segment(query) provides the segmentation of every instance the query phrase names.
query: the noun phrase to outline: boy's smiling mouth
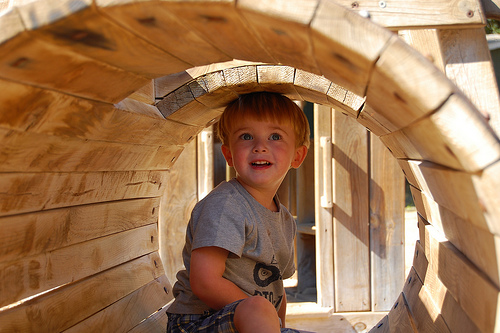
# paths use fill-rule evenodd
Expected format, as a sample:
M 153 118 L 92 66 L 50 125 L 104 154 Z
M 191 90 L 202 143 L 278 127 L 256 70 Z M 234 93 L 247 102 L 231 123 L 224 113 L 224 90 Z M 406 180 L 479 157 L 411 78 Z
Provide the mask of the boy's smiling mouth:
M 264 166 L 270 166 L 271 164 L 270 162 L 266 161 L 255 161 L 250 163 L 252 164 L 250 165 L 259 167 Z

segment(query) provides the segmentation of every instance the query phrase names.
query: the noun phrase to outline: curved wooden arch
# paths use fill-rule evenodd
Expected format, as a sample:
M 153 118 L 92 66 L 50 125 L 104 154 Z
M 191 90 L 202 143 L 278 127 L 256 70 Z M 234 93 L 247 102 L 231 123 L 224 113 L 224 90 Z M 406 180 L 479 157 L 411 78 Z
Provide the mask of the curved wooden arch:
M 319 103 L 341 108 L 379 136 L 398 160 L 414 189 L 420 215 L 429 223 L 421 233 L 423 249 L 429 265 L 429 276 L 435 275 L 446 282 L 446 290 L 481 332 L 497 331 L 498 301 L 500 286 L 498 239 L 500 232 L 500 146 L 498 135 L 488 124 L 484 117 L 444 75 L 424 57 L 390 32 L 333 1 L 213 1 L 45 1 L 33 2 L 4 13 L 0 18 L 0 106 L 2 201 L 0 216 L 9 236 L 32 225 L 16 228 L 20 214 L 30 217 L 48 210 L 124 199 L 151 198 L 160 196 L 165 172 L 173 164 L 185 145 L 209 122 L 217 116 L 220 101 L 241 91 L 289 89 L 288 93 Z M 222 71 L 224 81 L 213 79 L 221 72 L 212 72 L 184 84 L 181 80 L 156 106 L 144 104 L 123 110 L 124 99 L 155 78 L 165 76 L 176 78 L 189 68 L 232 60 L 253 61 L 258 65 L 232 67 Z M 48 278 L 31 285 L 27 280 L 11 281 L 20 291 L 15 294 L 4 293 L 0 307 L 95 273 L 90 267 L 54 281 Z M 39 249 L 18 250 L 20 242 L 4 237 L 6 244 L 1 254 L 3 272 L 11 261 L 28 266 L 27 260 L 61 245 L 51 244 Z M 0 322 L 16 327 L 27 318 L 29 304 L 0 315 Z M 270 79 L 266 82 L 265 64 L 281 64 Z M 433 297 L 445 315 L 448 294 Z M 74 324 L 52 323 L 48 330 L 64 329 Z M 386 328 L 399 310 L 396 306 L 384 322 Z M 157 207 L 157 201 L 152 200 L 146 207 Z M 48 305 L 41 300 L 34 308 Z M 89 316 L 82 313 L 75 323 Z M 464 15 L 475 9 L 465 8 Z M 346 103 L 346 95 L 354 97 Z

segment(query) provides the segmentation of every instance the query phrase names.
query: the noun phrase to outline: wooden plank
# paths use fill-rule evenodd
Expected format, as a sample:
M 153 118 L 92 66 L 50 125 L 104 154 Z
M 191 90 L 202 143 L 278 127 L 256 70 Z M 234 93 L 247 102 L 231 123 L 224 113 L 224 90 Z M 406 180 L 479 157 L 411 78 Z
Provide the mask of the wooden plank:
M 188 85 L 193 97 L 202 104 L 210 108 L 223 108 L 230 102 L 238 97 L 238 94 L 228 87 L 224 77 L 223 71 L 212 72 L 199 77 Z
M 403 289 L 403 295 L 410 310 L 413 321 L 417 332 L 428 332 L 445 333 L 450 331 L 439 311 L 439 308 L 433 302 L 430 296 L 430 292 L 426 289 L 418 275 L 413 268 L 412 268 Z
M 424 285 L 426 289 L 430 291 L 428 294 L 440 310 L 439 310 L 442 316 L 451 332 L 468 332 L 472 333 L 481 331 L 478 329 L 454 298 L 450 296 L 448 291 L 439 278 L 438 272 L 433 271 L 433 267 L 428 265 L 428 261 L 425 255 L 425 250 L 419 242 L 416 242 L 416 244 L 413 267 Z M 420 226 L 425 229 L 425 226 L 421 222 Z
M 187 224 L 190 218 L 191 212 L 198 200 L 197 191 L 197 161 L 196 142 L 194 141 L 188 145 L 177 161 L 170 170 L 165 181 L 165 186 L 169 189 L 161 198 L 161 206 L 169 209 L 162 209 L 159 216 L 159 231 L 161 240 L 160 253 L 165 269 L 166 275 L 170 281 L 176 281 L 176 275 L 178 271 L 184 268 L 182 253 Z
M 380 136 L 391 133 L 389 129 L 388 129 L 382 124 L 377 120 L 372 117 L 369 111 L 370 108 L 366 103 L 362 108 L 359 113 L 359 115 L 356 119 L 360 124 L 364 126 L 371 132 L 377 136 Z
M 459 89 L 469 98 L 488 121 L 498 135 L 500 131 L 500 106 L 497 83 L 493 69 L 490 52 L 483 27 L 479 28 L 457 29 L 442 29 L 432 30 L 428 29 L 405 31 L 403 35 L 406 41 L 416 49 L 434 62 Z
M 158 249 L 158 242 L 157 225 L 155 223 L 143 227 L 114 234 L 46 252 L 12 261 L 0 263 L 0 307 L 17 302 L 26 298 L 72 282 L 77 281 L 128 261 L 152 252 Z
M 129 200 L 78 206 L 33 213 L 14 215 L 0 218 L 0 224 L 2 231 L 0 235 L 0 262 L 6 262 L 43 253 L 52 251 L 56 249 L 138 227 L 158 222 L 159 198 Z
M 409 333 L 411 332 L 418 333 L 414 323 L 414 319 L 412 318 L 410 309 L 409 309 L 403 293 L 400 293 L 388 315 L 388 323 L 390 328 L 389 332 L 405 332 Z
M 154 89 L 155 85 L 154 84 L 154 80 L 150 80 L 149 82 L 129 96 L 128 98 L 130 98 L 141 102 L 146 104 L 153 105 L 155 104 L 155 93 Z
M 156 97 L 160 99 L 181 86 L 191 81 L 211 73 L 219 72 L 224 69 L 241 66 L 252 65 L 257 65 L 261 63 L 238 60 L 233 60 L 220 63 L 216 63 L 203 66 L 199 66 L 188 69 L 184 71 L 155 79 L 155 85 Z
M 151 333 L 162 332 L 166 330 L 168 319 L 165 307 L 164 307 L 153 314 L 144 321 L 139 324 L 129 331 L 129 333 Z
M 194 66 L 198 66 L 208 64 L 232 60 L 231 58 L 219 50 L 194 31 L 183 25 L 176 16 L 169 11 L 166 2 L 140 2 L 130 1 L 124 4 L 124 1 L 108 0 L 97 0 L 96 3 L 99 11 L 111 17 L 116 23 L 121 25 L 132 31 L 139 36 L 176 57 Z M 196 45 L 196 52 L 192 50 L 193 45 Z
M 10 80 L 60 91 L 90 99 L 113 103 L 120 101 L 147 83 L 147 79 L 143 77 L 79 54 L 39 39 L 30 32 L 20 32 L 16 37 L 7 41 L 0 45 L 0 77 Z
M 379 137 L 393 153 L 396 158 L 420 160 L 425 160 L 451 168 L 471 172 L 479 171 L 500 158 L 500 144 L 497 137 L 478 112 L 459 95 L 455 94 L 449 98 L 443 106 L 436 112 L 414 123 L 407 127 L 387 135 Z
M 166 170 L 171 166 L 182 151 L 183 147 L 174 145 L 164 146 L 137 145 L 96 141 L 87 141 L 33 133 L 29 133 L 0 128 L 0 148 L 3 152 L 0 158 L 0 172 L 32 172 L 111 171 L 140 170 Z
M 282 0 L 270 2 L 265 0 L 256 1 L 254 0 L 237 1 L 237 8 L 247 20 L 252 29 L 255 31 L 262 43 L 277 63 L 288 65 L 292 65 L 305 71 L 316 74 L 321 74 L 315 63 L 314 52 L 309 33 L 309 25 L 314 15 L 319 1 L 304 0 L 291 2 L 286 0 Z
M 381 123 L 388 121 L 398 129 L 406 126 L 427 114 L 439 108 L 457 88 L 435 67 L 430 65 L 430 61 L 399 38 L 394 37 L 387 45 L 376 64 L 366 94 L 368 103 L 376 113 L 382 116 Z
M 237 94 L 242 94 L 249 93 L 262 90 L 263 89 L 259 86 L 257 76 L 257 66 L 244 66 L 238 67 L 227 68 L 223 70 L 223 73 L 227 86 Z
M 310 31 L 317 63 L 322 74 L 331 81 L 338 84 L 360 96 L 364 96 L 373 64 L 376 62 L 391 36 L 390 32 L 379 27 L 357 14 L 349 11 L 338 4 L 330 1 L 321 1 L 316 11 L 316 14 L 311 23 Z
M 453 212 L 458 217 L 477 227 L 500 236 L 500 230 L 498 226 L 499 221 L 494 212 L 497 208 L 489 198 L 494 192 L 489 191 L 479 192 L 476 188 L 489 187 L 494 186 L 499 172 L 498 162 L 488 169 L 493 171 L 490 177 L 487 172 L 477 173 L 467 173 L 447 168 L 427 162 L 400 160 L 400 165 L 406 165 L 406 168 L 411 170 L 414 177 L 411 184 L 421 190 L 428 197 L 435 202 Z
M 315 198 L 316 250 L 319 260 L 316 260 L 317 298 L 317 303 L 323 307 L 335 307 L 334 270 L 333 237 L 333 226 L 332 203 L 323 206 L 320 199 L 323 195 L 327 197 L 332 195 L 331 191 L 328 187 L 328 183 L 332 183 L 332 173 L 331 168 L 333 161 L 331 160 L 326 162 L 323 160 L 325 156 L 332 156 L 333 147 L 331 144 L 332 126 L 332 109 L 328 107 L 315 104 L 314 109 L 314 166 Z M 324 140 L 325 144 L 321 144 L 320 137 L 330 138 L 330 140 Z
M 3 216 L 78 205 L 109 201 L 146 197 L 157 197 L 162 195 L 164 191 L 167 172 L 155 171 L 127 171 L 125 172 L 102 172 L 80 173 L 6 173 L 0 174 L 1 179 L 0 186 L 0 215 Z
M 222 113 L 220 109 L 212 109 L 207 107 L 196 100 L 194 98 L 187 86 L 183 86 L 165 97 L 162 101 L 157 104 L 157 106 L 161 113 L 168 119 L 185 124 L 204 128 L 215 123 Z
M 500 136 L 500 103 L 498 91 L 498 87 L 492 62 L 490 53 L 483 26 L 475 29 L 443 30 L 437 30 L 438 35 L 440 42 L 440 48 L 443 55 L 445 65 L 445 72 L 448 78 L 458 86 L 484 116 L 497 135 Z
M 63 332 L 68 333 L 97 331 L 118 332 L 129 332 L 134 329 L 137 329 L 137 325 L 144 327 L 142 320 L 151 321 L 151 315 L 160 312 L 166 316 L 165 310 L 163 308 L 173 297 L 170 284 L 165 275 L 163 275 L 149 283 L 95 314 Z M 161 327 L 163 332 L 166 330 L 166 319 Z
M 371 306 L 370 293 L 370 248 L 369 213 L 368 136 L 366 129 L 358 124 L 354 119 L 336 111 L 332 116 L 333 170 L 333 199 L 334 249 L 336 312 L 370 310 Z
M 371 307 L 373 311 L 389 311 L 404 282 L 404 208 L 405 204 L 404 177 L 399 165 L 390 152 L 377 137 L 371 134 L 370 139 L 370 242 L 371 294 Z
M 201 128 L 166 120 L 154 106 L 148 105 L 146 106 L 155 110 L 145 114 L 142 110 L 146 104 L 135 101 L 121 102 L 115 106 L 105 103 L 75 97 L 57 92 L 0 80 L 0 90 L 4 92 L 0 97 L 0 103 L 3 107 L 0 116 L 0 127 L 41 134 L 54 135 L 64 138 L 78 138 L 86 140 L 117 142 L 151 145 L 164 145 L 169 144 L 182 145 L 194 138 Z M 173 133 L 166 136 L 165 133 Z M 125 106 L 127 111 L 122 110 Z
M 499 289 L 487 278 L 485 274 L 474 265 L 450 242 L 431 225 L 426 225 L 424 229 L 425 233 L 425 252 L 431 266 L 434 271 L 439 273 L 439 278 L 452 296 L 478 328 L 482 332 L 491 332 L 495 331 L 496 323 L 498 316 L 499 308 L 498 310 Z
M 69 328 L 84 319 L 110 305 L 162 275 L 163 268 L 154 266 L 154 261 L 161 261 L 157 253 L 152 253 L 108 270 L 78 282 L 63 286 L 13 307 L 0 312 L 0 326 L 5 332 L 19 331 L 30 332 L 34 331 L 41 332 L 58 332 Z
M 463 1 L 454 0 L 442 1 L 427 1 L 409 0 L 398 2 L 391 2 L 370 0 L 361 2 L 355 2 L 344 0 L 339 0 L 338 3 L 357 12 L 368 12 L 372 21 L 391 30 L 399 30 L 403 28 L 413 28 L 432 27 L 436 28 L 451 27 L 480 27 L 484 26 L 486 22 L 480 2 L 471 0 Z
M 276 63 L 276 61 L 267 51 L 243 18 L 236 9 L 234 0 L 218 0 L 207 3 L 205 2 L 199 2 L 169 1 L 166 5 L 167 10 L 175 16 L 182 24 L 187 26 L 216 48 L 229 56 L 230 59 L 241 59 L 252 61 L 267 63 Z
M 294 86 L 295 70 L 293 67 L 286 66 L 268 65 L 258 65 L 257 68 L 257 78 L 260 86 L 266 91 L 276 92 L 284 95 L 293 100 L 302 100 L 301 96 L 298 93 Z
M 296 69 L 294 81 L 295 88 L 303 100 L 322 105 L 328 105 L 329 103 L 326 95 L 332 83 L 324 77 L 320 76 L 298 69 Z
M 19 9 L 21 15 L 27 27 L 35 36 L 78 53 L 151 79 L 160 76 L 179 72 L 193 66 L 173 56 L 144 40 L 117 24 L 106 16 L 97 11 L 96 7 L 92 6 L 86 7 L 63 17 L 54 14 L 57 8 L 63 8 L 73 1 L 69 0 L 58 1 L 52 0 L 50 8 L 45 2 L 34 2 Z
M 392 331 L 390 331 L 389 320 L 388 315 L 386 315 L 368 332 L 371 333 L 388 333 Z
M 452 211 L 440 205 L 425 194 L 420 192 L 421 198 L 426 211 L 426 219 L 448 239 L 470 260 L 489 277 L 489 278 L 496 286 L 500 286 L 499 268 L 500 264 L 497 253 L 498 244 L 500 244 L 500 240 L 499 236 L 491 234 L 490 232 L 478 227 L 456 215 L 454 211 Z M 421 215 L 419 219 L 425 219 Z

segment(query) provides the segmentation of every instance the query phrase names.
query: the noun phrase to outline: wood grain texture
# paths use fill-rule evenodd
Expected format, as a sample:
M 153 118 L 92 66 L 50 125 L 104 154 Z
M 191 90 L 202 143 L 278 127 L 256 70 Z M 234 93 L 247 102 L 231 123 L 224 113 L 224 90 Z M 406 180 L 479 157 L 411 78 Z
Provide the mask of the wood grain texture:
M 147 83 L 148 79 L 142 76 L 128 72 L 109 64 L 101 62 L 40 39 L 29 32 L 25 32 L 0 45 L 0 77 L 10 80 L 49 89 L 62 91 L 74 95 L 105 102 L 116 103 Z
M 429 60 L 394 35 L 376 63 L 366 94 L 368 104 L 384 118 L 380 122 L 388 121 L 398 128 L 404 127 L 440 107 L 456 89 L 436 67 L 430 66 Z
M 2 282 L 0 286 L 0 307 L 17 302 L 28 297 L 84 278 L 121 264 L 128 261 L 152 252 L 158 249 L 158 242 L 157 225 L 155 223 L 146 226 L 91 240 L 31 256 L 26 256 L 16 260 L 0 263 L 0 277 Z
M 65 330 L 98 311 L 112 304 L 162 275 L 161 266 L 155 267 L 154 261 L 161 261 L 158 253 L 152 253 L 108 270 L 81 281 L 69 284 L 38 297 L 27 301 L 9 309 L 0 312 L 0 332 L 23 331 L 52 332 Z
M 138 170 L 167 170 L 173 163 L 182 151 L 183 147 L 174 145 L 157 146 L 114 143 L 99 141 L 88 141 L 67 138 L 63 140 L 58 136 L 21 132 L 8 129 L 0 128 L 0 136 L 1 140 L 0 149 L 4 152 L 0 157 L 0 172 L 50 172 L 115 171 Z M 37 145 L 32 144 L 37 141 Z
M 322 253 L 322 260 L 316 261 L 317 294 L 318 296 L 317 301 L 320 306 L 325 307 L 335 307 L 334 268 L 333 239 L 333 212 L 332 208 L 322 207 L 320 200 L 315 200 L 316 238 L 315 237 L 316 253 Z M 332 137 L 332 116 L 333 110 L 327 106 L 314 105 L 314 164 L 315 168 L 314 175 L 314 179 L 315 185 L 314 189 L 316 198 L 323 196 L 328 186 L 325 186 L 325 181 L 332 183 L 332 174 L 328 167 L 327 163 L 332 165 L 333 160 L 323 164 L 323 149 L 333 149 L 332 145 L 321 148 L 320 137 Z M 327 167 L 325 171 L 323 167 Z
M 236 9 L 234 0 L 222 0 L 218 1 L 212 1 L 208 7 L 206 3 L 197 1 L 188 2 L 178 1 L 167 1 L 166 9 L 176 17 L 182 25 L 189 27 L 191 31 L 194 31 L 213 46 L 227 55 L 231 59 L 240 59 L 244 60 L 268 63 L 276 63 L 276 61 L 267 51 L 263 46 L 244 18 Z
M 372 66 L 377 60 L 388 41 L 391 37 L 391 33 L 375 26 L 358 14 L 346 11 L 336 3 L 329 1 L 321 1 L 310 26 L 310 31 L 317 64 L 322 74 L 330 80 L 360 96 L 364 96 L 369 79 Z
M 470 0 L 466 1 L 451 0 L 449 1 L 426 1 L 410 0 L 398 2 L 385 2 L 382 4 L 378 1 L 372 0 L 360 2 L 353 6 L 352 1 L 342 0 L 335 1 L 347 8 L 357 11 L 362 11 L 369 12 L 371 21 L 395 31 L 407 28 L 441 28 L 446 27 L 457 28 L 465 26 L 478 27 L 485 25 L 485 18 L 480 2 Z
M 40 38 L 83 55 L 123 69 L 128 72 L 132 72 L 150 79 L 160 76 L 179 72 L 192 66 L 142 39 L 117 24 L 97 11 L 95 7 L 89 7 L 78 11 L 70 15 L 53 22 L 49 25 L 40 26 L 41 22 L 46 21 L 46 17 L 52 17 L 56 9 L 44 6 L 44 2 L 35 2 L 27 6 L 20 8 L 20 12 L 27 27 L 36 38 Z M 137 61 L 137 59 L 149 59 L 146 61 Z
M 499 159 L 500 153 L 500 143 L 495 134 L 478 112 L 474 110 L 472 105 L 458 95 L 452 95 L 438 111 L 400 130 L 380 137 L 381 139 L 392 152 L 396 158 L 405 158 L 430 161 L 447 167 L 470 172 L 475 172 L 480 170 Z
M 389 151 L 376 136 L 370 134 L 370 183 L 369 187 L 370 195 L 370 257 L 371 279 L 371 307 L 373 311 L 386 311 L 390 310 L 404 282 L 404 176 L 397 162 Z
M 196 140 L 187 146 L 184 152 L 176 163 L 170 170 L 165 184 L 168 189 L 165 194 L 161 199 L 161 206 L 159 220 L 159 229 L 161 237 L 160 253 L 164 266 L 166 275 L 170 281 L 176 281 L 176 275 L 178 271 L 184 268 L 182 253 L 187 224 L 189 220 L 192 210 L 198 199 L 197 184 L 197 163 Z
M 232 60 L 231 58 L 212 45 L 201 35 L 181 23 L 177 16 L 168 9 L 168 2 L 162 1 L 148 1 L 123 3 L 117 3 L 116 1 L 98 0 L 96 3 L 99 11 L 109 16 L 118 24 L 123 26 L 159 48 L 167 52 L 175 57 L 184 61 L 192 66 L 196 66 L 222 62 Z M 190 51 L 192 45 L 196 45 L 197 52 Z
M 124 172 L 54 173 L 4 173 L 0 174 L 2 181 L 0 185 L 0 215 L 3 216 L 71 206 L 85 204 L 135 198 L 159 197 L 164 193 L 167 172 L 155 171 L 126 171 Z
M 415 178 L 410 179 L 412 185 L 418 188 L 430 199 L 434 201 L 441 206 L 446 208 L 462 219 L 475 226 L 496 235 L 500 235 L 494 215 L 495 214 L 484 214 L 486 210 L 495 210 L 494 205 L 488 202 L 490 194 L 486 193 L 481 193 L 476 189 L 485 186 L 489 187 L 496 177 L 488 177 L 486 173 L 467 173 L 447 168 L 427 162 L 412 161 L 400 160 L 400 165 L 404 165 L 404 168 L 411 171 Z
M 146 326 L 146 322 L 154 320 L 149 316 L 161 313 L 166 317 L 165 309 L 161 309 L 174 297 L 171 291 L 171 285 L 164 274 L 149 283 L 102 310 L 64 331 L 66 333 L 86 332 L 93 331 L 124 332 L 134 331 L 141 327 L 141 332 L 147 332 L 143 327 Z M 156 328 L 155 332 L 163 331 L 166 326 L 166 319 L 160 326 Z
M 133 102 L 132 112 L 127 108 L 128 102 L 123 101 L 115 106 L 109 104 L 76 97 L 30 86 L 0 80 L 0 88 L 4 93 L 0 95 L 0 103 L 5 106 L 0 115 L 0 127 L 25 132 L 43 134 L 59 137 L 63 139 L 75 138 L 94 141 L 118 142 L 145 145 L 164 145 L 169 144 L 180 145 L 192 139 L 200 129 L 196 127 L 166 120 L 154 106 L 148 105 L 146 106 L 155 110 L 147 113 L 141 111 L 146 104 L 137 101 Z
M 439 309 L 435 303 L 434 304 L 429 294 L 433 291 L 427 289 L 414 269 L 412 268 L 404 285 L 403 292 L 404 297 L 410 310 L 415 329 L 416 332 L 449 333 L 450 330 L 439 311 Z
M 3 232 L 0 236 L 0 242 L 2 246 L 0 250 L 0 262 L 6 262 L 16 260 L 25 257 L 36 255 L 79 243 L 158 222 L 159 198 L 127 200 L 87 205 L 74 206 L 68 208 L 54 209 L 47 211 L 16 215 L 0 218 L 0 225 Z
M 276 63 L 290 65 L 315 74 L 320 74 L 315 59 L 315 53 L 309 35 L 309 25 L 314 15 L 318 5 L 318 1 L 305 0 L 292 2 L 284 0 L 275 1 L 271 2 L 263 0 L 246 0 L 237 2 L 237 8 L 246 19 L 248 23 L 255 32 L 266 49 L 276 61 Z
M 435 228 L 431 225 L 421 225 L 425 236 L 424 250 L 430 264 L 435 272 L 439 271 L 439 277 L 444 286 L 448 289 L 450 295 L 454 297 L 474 323 L 480 330 L 490 332 L 494 331 L 498 310 L 497 306 L 499 289 L 451 243 Z
M 352 118 L 338 112 L 333 112 L 332 120 L 333 166 L 332 171 L 334 240 L 333 241 L 334 251 L 336 311 L 358 311 L 371 309 L 370 266 L 369 193 L 368 154 L 368 132 Z
M 480 332 L 476 325 L 471 320 L 454 298 L 450 296 L 450 294 L 439 278 L 439 274 L 433 270 L 433 267 L 429 265 L 427 258 L 425 256 L 425 249 L 417 240 L 416 244 L 414 257 L 413 268 L 424 285 L 426 289 L 430 291 L 429 295 L 434 303 L 439 307 L 442 316 L 451 332 Z

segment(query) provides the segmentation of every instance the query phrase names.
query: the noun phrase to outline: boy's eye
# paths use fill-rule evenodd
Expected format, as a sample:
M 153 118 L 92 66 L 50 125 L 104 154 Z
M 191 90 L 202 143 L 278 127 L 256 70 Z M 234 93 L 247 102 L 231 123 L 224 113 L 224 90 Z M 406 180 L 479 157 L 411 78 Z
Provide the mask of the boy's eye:
M 239 137 L 243 140 L 251 140 L 253 138 L 252 135 L 248 134 L 249 133 L 245 133 L 243 134 Z
M 269 139 L 272 140 L 279 140 L 281 139 L 281 135 L 276 133 L 274 133 L 270 135 Z

